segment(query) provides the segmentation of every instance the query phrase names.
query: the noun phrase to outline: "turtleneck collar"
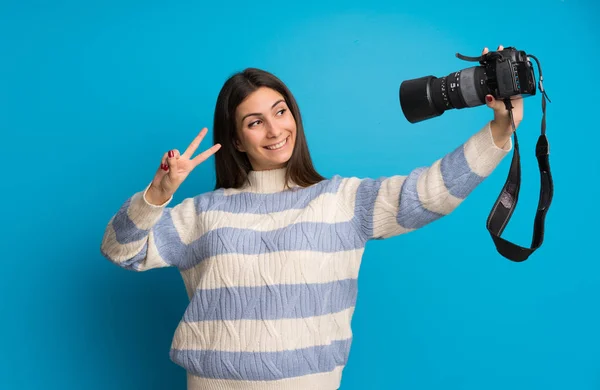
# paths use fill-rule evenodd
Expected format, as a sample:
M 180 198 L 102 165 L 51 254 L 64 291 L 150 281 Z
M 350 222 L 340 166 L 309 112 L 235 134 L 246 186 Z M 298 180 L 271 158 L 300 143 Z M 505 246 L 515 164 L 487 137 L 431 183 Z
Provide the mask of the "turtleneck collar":
M 244 186 L 244 190 L 252 192 L 265 193 L 271 193 L 280 192 L 287 189 L 285 186 L 285 176 L 287 171 L 287 167 L 282 168 L 256 171 L 252 170 L 248 172 L 248 183 Z M 289 186 L 291 188 L 295 187 L 294 183 L 290 181 Z

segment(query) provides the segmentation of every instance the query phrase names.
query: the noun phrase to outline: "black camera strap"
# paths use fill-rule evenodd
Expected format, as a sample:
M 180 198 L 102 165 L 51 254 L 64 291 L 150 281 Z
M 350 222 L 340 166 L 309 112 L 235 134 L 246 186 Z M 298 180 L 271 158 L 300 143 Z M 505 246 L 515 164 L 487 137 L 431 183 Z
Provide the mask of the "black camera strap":
M 511 98 L 503 100 L 510 115 L 513 131 L 514 141 L 514 153 L 506 182 L 487 219 L 487 228 L 490 233 L 499 253 L 508 259 L 517 262 L 521 262 L 525 260 L 537 249 L 542 245 L 544 234 L 544 228 L 545 218 L 553 197 L 553 184 L 549 161 L 549 144 L 546 135 L 546 99 L 550 101 L 542 85 L 543 78 L 539 61 L 536 57 L 528 55 L 536 61 L 540 75 L 539 86 L 542 96 L 542 110 L 541 133 L 536 145 L 536 153 L 541 179 L 540 196 L 534 223 L 532 243 L 528 248 L 517 245 L 500 237 L 511 217 L 517 205 L 521 181 L 521 172 L 518 140 L 512 110 Z

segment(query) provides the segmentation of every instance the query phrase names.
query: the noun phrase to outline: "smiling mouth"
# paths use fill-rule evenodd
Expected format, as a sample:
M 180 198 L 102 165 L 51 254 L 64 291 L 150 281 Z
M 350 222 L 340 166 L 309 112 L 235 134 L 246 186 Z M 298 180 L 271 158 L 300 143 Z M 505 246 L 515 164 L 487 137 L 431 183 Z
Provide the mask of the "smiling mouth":
M 276 150 L 280 149 L 286 145 L 288 141 L 289 137 L 289 136 L 285 138 L 285 139 L 278 143 L 273 145 L 263 147 L 266 149 L 269 150 Z

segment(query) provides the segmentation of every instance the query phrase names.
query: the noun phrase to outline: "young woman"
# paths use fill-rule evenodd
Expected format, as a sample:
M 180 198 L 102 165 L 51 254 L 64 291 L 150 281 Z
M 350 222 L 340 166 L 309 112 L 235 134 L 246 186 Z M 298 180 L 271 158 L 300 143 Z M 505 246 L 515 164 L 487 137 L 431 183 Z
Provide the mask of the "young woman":
M 351 321 L 357 295 L 357 275 L 367 240 L 387 238 L 417 229 L 451 212 L 492 171 L 511 149 L 511 124 L 503 103 L 488 96 L 487 105 L 494 109 L 494 117 L 462 145 L 428 167 L 418 168 L 408 174 L 376 179 L 337 176 L 327 179 L 318 174 L 312 164 L 297 103 L 285 84 L 269 72 L 247 68 L 226 81 L 218 97 L 214 119 L 214 146 L 193 157 L 208 130 L 204 128 L 183 153 L 174 148 L 165 154 L 153 179 L 144 189 L 130 197 L 108 223 L 101 246 L 102 253 L 120 267 L 138 271 L 174 265 L 180 270 L 190 299 L 189 305 L 175 333 L 170 354 L 172 360 L 188 372 L 188 389 L 220 390 L 231 389 L 314 389 L 333 390 L 339 387 L 343 368 L 347 362 L 352 338 Z M 185 200 L 173 207 L 167 207 L 179 186 L 195 168 L 215 153 L 216 185 L 214 190 Z M 522 99 L 513 102 L 516 125 L 522 118 Z

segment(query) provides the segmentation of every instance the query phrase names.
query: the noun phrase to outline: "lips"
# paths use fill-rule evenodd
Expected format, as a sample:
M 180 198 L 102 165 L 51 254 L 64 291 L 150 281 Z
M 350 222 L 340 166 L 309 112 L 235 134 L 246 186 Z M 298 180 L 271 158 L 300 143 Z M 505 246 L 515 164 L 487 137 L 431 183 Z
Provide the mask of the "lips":
M 289 139 L 289 136 L 283 140 L 277 143 L 267 146 L 264 147 L 265 149 L 270 150 L 277 150 L 285 146 L 287 143 Z

